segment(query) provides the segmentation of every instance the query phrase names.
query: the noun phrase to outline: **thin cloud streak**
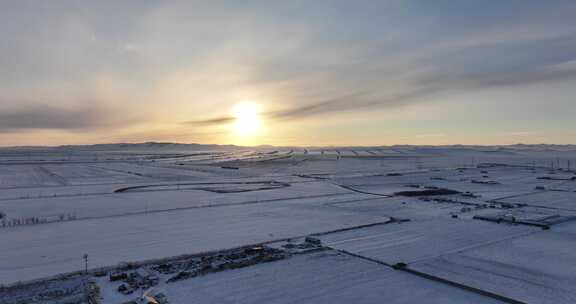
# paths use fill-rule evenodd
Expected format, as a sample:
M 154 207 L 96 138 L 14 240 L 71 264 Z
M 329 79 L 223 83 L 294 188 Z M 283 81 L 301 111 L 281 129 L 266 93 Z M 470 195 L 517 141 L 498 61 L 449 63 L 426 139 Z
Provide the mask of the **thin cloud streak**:
M 43 105 L 32 105 L 21 108 L 1 110 L 0 115 L 0 132 L 12 132 L 33 129 L 48 129 L 75 130 L 90 129 L 105 126 L 110 122 L 110 116 L 104 111 L 98 109 L 85 107 L 78 109 L 63 108 Z

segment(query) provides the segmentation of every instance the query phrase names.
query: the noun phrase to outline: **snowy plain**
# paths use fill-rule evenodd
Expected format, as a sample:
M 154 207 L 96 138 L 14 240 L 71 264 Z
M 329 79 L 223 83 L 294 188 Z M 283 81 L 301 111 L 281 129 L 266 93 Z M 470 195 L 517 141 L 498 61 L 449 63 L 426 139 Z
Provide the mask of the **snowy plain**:
M 193 255 L 310 236 L 320 242 L 320 251 L 291 256 L 279 261 L 198 275 L 171 284 L 161 280 L 157 288 L 173 303 L 241 303 L 351 303 L 502 303 L 502 297 L 523 303 L 575 303 L 576 296 L 570 287 L 576 282 L 573 214 L 576 210 L 576 174 L 574 170 L 576 146 L 443 147 L 415 147 L 275 148 L 208 147 L 149 143 L 145 144 L 50 148 L 0 148 L 0 286 L 0 298 L 8 304 L 17 304 L 14 290 L 31 303 L 65 303 L 64 299 L 47 302 L 25 295 L 36 291 L 41 281 L 48 294 L 58 294 L 79 279 L 96 282 L 101 292 L 98 299 L 103 304 L 118 304 L 137 299 L 144 289 L 126 295 L 116 291 L 120 284 L 95 275 L 100 267 L 116 269 L 129 262 L 140 263 L 184 255 Z M 562 215 L 567 221 L 555 225 L 546 219 Z M 437 190 L 451 190 L 455 194 L 429 195 Z M 87 253 L 89 274 L 81 274 Z M 483 220 L 477 217 L 502 218 L 504 222 Z M 415 270 L 431 277 L 418 276 L 405 270 Z

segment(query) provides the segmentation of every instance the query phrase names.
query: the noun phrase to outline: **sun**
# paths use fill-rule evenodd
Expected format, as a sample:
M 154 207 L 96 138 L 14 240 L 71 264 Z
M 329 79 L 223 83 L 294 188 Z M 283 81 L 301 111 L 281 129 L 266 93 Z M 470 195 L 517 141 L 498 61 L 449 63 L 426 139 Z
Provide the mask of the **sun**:
M 233 109 L 233 114 L 235 121 L 233 125 L 233 129 L 236 134 L 244 137 L 257 135 L 261 131 L 262 125 L 260 114 L 260 107 L 257 103 L 251 102 L 242 102 L 235 105 Z

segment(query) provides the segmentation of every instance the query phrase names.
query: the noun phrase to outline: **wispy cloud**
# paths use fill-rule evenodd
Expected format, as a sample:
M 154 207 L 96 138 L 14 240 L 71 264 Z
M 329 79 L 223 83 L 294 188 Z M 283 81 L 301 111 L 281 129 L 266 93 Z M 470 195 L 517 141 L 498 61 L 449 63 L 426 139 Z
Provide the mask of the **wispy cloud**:
M 508 132 L 504 132 L 499 134 L 499 136 L 508 137 L 522 137 L 531 136 L 539 134 L 538 132 L 530 131 L 512 131 Z
M 426 134 L 419 134 L 415 135 L 415 138 L 432 138 L 445 137 L 448 135 L 444 133 L 428 133 Z
M 77 109 L 42 105 L 31 105 L 22 107 L 10 109 L 5 109 L 0 112 L 0 132 L 10 132 L 34 129 L 46 129 L 77 130 L 88 129 L 106 126 L 112 119 L 111 115 L 100 109 L 85 106 Z
M 337 97 L 319 101 L 306 105 L 277 111 L 262 113 L 262 116 L 279 120 L 289 120 L 309 118 L 332 113 L 357 111 L 365 108 L 376 107 L 397 107 L 414 102 L 423 97 L 428 96 L 438 90 L 435 88 L 424 88 L 396 95 L 377 97 L 367 93 L 356 93 Z M 184 122 L 184 124 L 200 125 L 205 126 L 225 124 L 234 121 L 234 116 L 222 116 L 206 120 L 190 121 Z

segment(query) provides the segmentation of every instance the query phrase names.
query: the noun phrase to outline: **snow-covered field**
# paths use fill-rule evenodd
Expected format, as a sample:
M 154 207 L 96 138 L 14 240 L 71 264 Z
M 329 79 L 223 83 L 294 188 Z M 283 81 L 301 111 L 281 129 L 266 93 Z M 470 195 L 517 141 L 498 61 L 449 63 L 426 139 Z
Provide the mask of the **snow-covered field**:
M 546 191 L 544 192 L 540 192 L 516 196 L 501 200 L 507 202 L 519 203 L 526 204 L 532 206 L 537 206 L 549 208 L 565 210 L 576 211 L 576 192 L 558 191 Z
M 337 304 L 352 303 L 366 304 L 371 303 L 389 303 L 393 304 L 414 303 L 448 304 L 489 303 L 499 303 L 496 301 L 448 287 L 444 285 L 391 270 L 374 263 L 335 252 L 322 252 L 295 257 L 282 261 L 210 275 L 202 279 L 180 282 L 164 287 L 164 292 L 170 295 L 171 303 L 192 303 L 196 300 L 200 303 L 272 303 L 276 304 L 293 303 L 333 303 Z
M 123 262 L 144 260 L 200 252 L 263 242 L 385 221 L 386 217 L 366 215 L 314 206 L 300 206 L 296 208 L 289 204 L 276 205 L 252 205 L 184 210 L 169 212 L 56 223 L 23 227 L 15 227 L 1 232 L 0 241 L 3 245 L 0 254 L 0 280 L 8 282 L 14 278 L 26 280 L 77 270 L 81 264 L 83 254 L 89 254 L 92 267 L 113 265 Z
M 329 234 L 321 237 L 322 243 L 331 248 L 378 260 L 390 265 L 401 263 L 411 264 L 416 261 L 424 260 L 450 253 L 498 242 L 533 233 L 535 229 L 530 227 L 499 225 L 478 221 L 470 222 L 466 220 L 452 219 L 444 219 L 440 220 L 429 220 L 411 223 L 405 223 L 377 226 L 361 229 Z
M 414 265 L 415 269 L 460 282 L 468 285 L 487 290 L 529 303 L 541 303 L 545 304 L 560 303 L 576 303 L 576 293 L 573 288 L 576 283 L 576 234 L 575 223 L 571 222 L 554 227 L 549 231 L 543 231 L 529 235 L 449 254 Z
M 130 278 L 143 267 L 154 273 L 153 294 L 172 303 L 446 303 L 575 303 L 576 294 L 571 287 L 576 283 L 575 233 L 576 197 L 576 146 L 428 147 L 252 148 L 147 143 L 132 145 L 101 145 L 80 147 L 0 149 L 0 285 L 0 303 L 66 303 L 72 299 L 80 303 L 120 304 L 140 297 L 147 288 Z M 182 269 L 165 272 L 157 270 L 185 255 L 199 255 L 197 264 L 206 267 L 204 254 L 246 246 L 272 246 L 288 240 L 304 239 L 316 249 L 294 255 L 290 246 L 280 261 L 269 261 L 264 255 L 249 263 L 240 262 L 243 256 L 219 254 L 219 262 L 200 272 Z M 129 276 L 110 283 L 108 277 L 117 271 Z M 176 275 L 183 279 L 169 283 L 167 279 Z M 87 254 L 89 274 L 81 273 L 85 266 Z M 116 290 L 124 283 L 130 292 Z

